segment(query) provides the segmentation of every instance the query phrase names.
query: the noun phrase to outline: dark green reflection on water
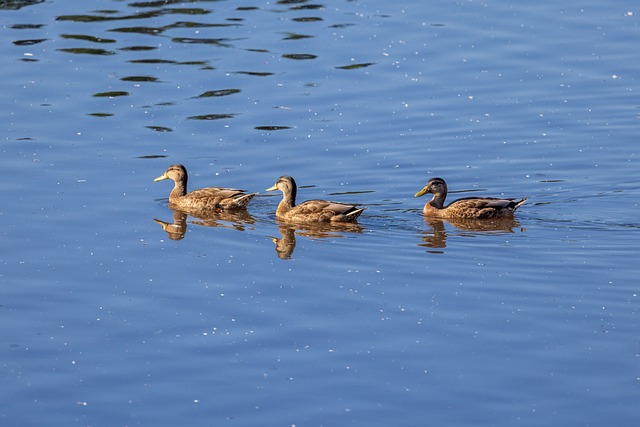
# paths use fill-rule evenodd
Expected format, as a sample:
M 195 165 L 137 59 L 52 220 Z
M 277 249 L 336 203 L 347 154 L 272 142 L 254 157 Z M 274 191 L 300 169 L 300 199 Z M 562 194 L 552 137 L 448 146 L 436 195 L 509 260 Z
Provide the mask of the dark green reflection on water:
M 102 22 L 111 21 L 122 20 L 137 19 L 154 18 L 163 14 L 159 11 L 149 12 L 131 15 L 113 17 L 111 16 L 82 15 L 63 15 L 56 17 L 56 21 L 68 21 L 82 23 Z
M 123 20 L 144 19 L 153 18 L 165 15 L 172 15 L 176 14 L 185 15 L 202 15 L 209 14 L 210 10 L 199 8 L 165 8 L 146 12 L 136 13 L 130 15 L 110 16 L 105 16 L 84 14 L 74 15 L 63 15 L 56 17 L 56 21 L 67 21 L 84 23 L 114 21 Z M 101 11 L 104 15 L 116 13 L 115 11 Z
M 143 159 L 153 159 L 166 158 L 169 156 L 165 155 L 140 155 L 142 156 L 137 156 L 134 158 Z
M 170 60 L 149 58 L 147 59 L 131 60 L 127 61 L 128 63 L 141 64 L 164 64 L 187 65 L 195 65 L 202 66 L 202 69 L 211 70 L 216 69 L 210 65 L 205 61 L 185 61 L 181 62 Z
M 46 41 L 50 39 L 32 39 L 30 40 L 18 40 L 13 42 L 14 45 L 19 46 L 28 46 L 38 44 Z
M 208 91 L 201 94 L 193 98 L 198 98 L 219 97 L 226 96 L 236 94 L 241 92 L 241 90 L 239 89 L 221 89 L 223 90 L 218 90 Z
M 19 29 L 17 30 L 26 29 L 39 29 L 45 27 L 45 25 L 41 24 L 15 24 L 10 27 L 12 29 Z
M 163 11 L 167 14 L 175 14 L 196 15 L 205 15 L 210 13 L 210 11 L 206 9 L 196 8 L 176 8 L 174 9 L 166 9 Z
M 342 66 L 338 66 L 335 68 L 345 70 L 350 70 L 364 68 L 374 65 L 376 64 L 374 63 L 361 63 L 357 64 L 354 64 Z
M 323 19 L 319 17 L 302 17 L 300 18 L 296 18 L 292 19 L 293 21 L 298 22 L 315 22 L 322 21 Z
M 318 57 L 316 55 L 308 54 L 283 54 L 282 57 L 284 58 L 296 60 L 305 60 L 314 59 Z
M 235 74 L 241 74 L 253 76 L 264 77 L 273 75 L 275 73 L 269 72 L 262 72 L 242 71 L 236 71 Z
M 131 7 L 141 7 L 139 8 L 148 7 L 161 7 L 173 4 L 177 4 L 184 3 L 184 1 L 178 0 L 157 0 L 155 1 L 135 2 L 130 4 Z
M 145 126 L 146 128 L 159 132 L 173 132 L 173 129 L 167 127 L 159 126 Z
M 119 50 L 124 51 L 147 51 L 159 49 L 155 46 L 130 46 L 128 47 L 119 48 Z
M 291 126 L 257 126 L 253 129 L 265 131 L 275 131 L 282 130 L 291 129 Z
M 106 39 L 98 37 L 88 35 L 76 34 L 61 34 L 60 37 L 65 39 L 69 39 L 80 40 L 96 43 L 116 43 L 116 39 Z
M 44 2 L 44 0 L 10 0 L 6 1 L 0 1 L 0 10 L 17 10 L 23 7 L 35 5 Z
M 141 59 L 137 60 L 132 60 L 128 61 L 129 63 L 150 64 L 177 64 L 177 61 L 161 59 Z
M 322 9 L 326 6 L 319 4 L 309 4 L 305 5 L 300 5 L 291 7 L 290 10 L 311 10 Z
M 229 39 L 223 38 L 195 38 L 181 37 L 172 38 L 172 41 L 177 43 L 192 44 L 206 44 L 213 45 L 221 47 L 232 47 L 233 45 L 229 43 Z
M 201 28 L 222 27 L 237 27 L 241 24 L 217 23 L 205 23 L 185 21 L 180 21 L 173 24 L 168 25 L 162 28 L 168 29 L 179 28 Z
M 62 52 L 76 54 L 84 54 L 95 55 L 106 56 L 115 55 L 115 52 L 102 49 L 88 48 L 62 48 L 57 50 Z
M 237 115 L 235 114 L 208 114 L 204 115 L 200 115 L 192 116 L 188 117 L 188 119 L 195 120 L 213 120 L 228 119 L 233 118 Z
M 149 76 L 129 76 L 119 79 L 123 81 L 138 82 L 159 82 L 159 79 L 155 77 Z
M 109 92 L 103 92 L 97 93 L 92 96 L 96 97 L 111 97 L 130 96 L 129 92 L 123 91 L 111 91 Z
M 283 40 L 298 40 L 308 38 L 313 38 L 314 36 L 302 34 L 294 33 L 285 33 L 285 38 L 284 36 Z
M 135 27 L 125 27 L 112 29 L 108 30 L 112 32 L 129 33 L 134 33 L 148 35 L 156 35 L 162 33 L 164 30 L 164 28 L 145 27 L 141 26 Z

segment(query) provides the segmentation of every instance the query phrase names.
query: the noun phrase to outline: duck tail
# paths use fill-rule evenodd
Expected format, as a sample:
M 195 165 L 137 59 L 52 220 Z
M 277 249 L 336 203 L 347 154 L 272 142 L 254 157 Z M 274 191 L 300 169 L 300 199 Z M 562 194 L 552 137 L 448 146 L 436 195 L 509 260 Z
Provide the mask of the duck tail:
M 515 207 L 514 205 L 513 211 L 515 212 L 519 207 L 527 202 L 528 198 L 524 198 L 516 202 Z
M 357 219 L 362 213 L 366 208 L 367 207 L 362 207 L 364 208 L 358 208 L 351 211 L 345 214 L 349 221 L 353 221 Z
M 243 207 L 247 206 L 252 199 L 254 197 L 258 194 L 256 193 L 252 193 L 248 194 L 243 194 L 234 198 L 236 204 Z

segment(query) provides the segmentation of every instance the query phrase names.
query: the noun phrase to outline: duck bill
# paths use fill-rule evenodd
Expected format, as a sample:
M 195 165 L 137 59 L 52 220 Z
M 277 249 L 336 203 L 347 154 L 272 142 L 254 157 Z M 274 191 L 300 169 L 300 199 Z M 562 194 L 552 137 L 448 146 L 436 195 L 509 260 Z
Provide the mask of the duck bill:
M 425 194 L 429 191 L 428 188 L 429 187 L 424 187 L 424 188 L 415 194 L 414 197 L 419 197 Z
M 154 182 L 156 182 L 168 179 L 169 178 L 165 175 L 167 174 L 164 174 L 154 179 Z
M 277 186 L 275 185 L 273 185 L 273 186 L 266 189 L 265 191 L 270 192 L 268 191 L 273 191 L 277 190 Z

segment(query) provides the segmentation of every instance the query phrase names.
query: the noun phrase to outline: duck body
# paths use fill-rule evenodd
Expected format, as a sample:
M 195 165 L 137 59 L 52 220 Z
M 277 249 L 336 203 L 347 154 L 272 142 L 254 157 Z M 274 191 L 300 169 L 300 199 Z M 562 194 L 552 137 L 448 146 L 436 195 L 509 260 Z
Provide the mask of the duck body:
M 221 209 L 238 209 L 245 208 L 251 200 L 257 193 L 251 193 L 247 194 L 244 190 L 216 187 L 209 187 L 187 192 L 188 175 L 185 167 L 180 164 L 170 165 L 164 174 L 154 179 L 155 182 L 170 179 L 174 181 L 174 187 L 171 192 L 169 198 L 169 204 L 172 208 L 189 211 Z
M 415 197 L 419 197 L 430 192 L 434 197 L 424 205 L 423 212 L 425 216 L 444 218 L 477 219 L 483 219 L 507 217 L 513 216 L 514 212 L 523 204 L 528 200 L 526 198 L 520 199 L 507 199 L 487 197 L 469 197 L 456 200 L 445 206 L 444 203 L 447 195 L 448 189 L 445 181 L 440 178 L 431 178 L 422 190 L 415 194 Z
M 325 200 L 310 200 L 296 205 L 295 202 L 297 191 L 297 186 L 294 179 L 289 176 L 281 176 L 274 185 L 265 191 L 269 191 L 280 190 L 283 194 L 283 199 L 279 204 L 276 211 L 276 218 L 282 220 L 300 223 L 336 223 L 355 222 L 360 215 L 366 208 L 362 208 L 355 205 L 329 201 Z

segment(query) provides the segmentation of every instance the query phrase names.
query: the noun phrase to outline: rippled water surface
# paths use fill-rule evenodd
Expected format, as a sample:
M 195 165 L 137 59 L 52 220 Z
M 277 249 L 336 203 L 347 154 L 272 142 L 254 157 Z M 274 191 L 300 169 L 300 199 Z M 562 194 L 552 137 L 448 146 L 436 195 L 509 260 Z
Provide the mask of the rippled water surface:
M 638 275 L 640 176 L 637 139 L 640 132 L 640 11 L 636 2 L 542 1 L 532 3 L 424 1 L 153 1 L 0 1 L 2 104 L 0 243 L 0 423 L 7 426 L 260 425 L 283 426 L 446 426 L 637 425 L 640 363 Z M 494 222 L 424 220 L 420 212 L 426 200 L 412 197 L 434 175 L 447 179 L 452 198 L 483 195 L 530 198 L 513 220 Z M 344 228 L 291 227 L 273 218 L 280 195 L 263 191 L 284 174 L 297 178 L 299 200 L 322 198 L 368 206 L 357 226 Z M 168 208 L 169 181 L 152 182 L 171 164 L 184 163 L 190 172 L 190 188 L 218 185 L 260 192 L 246 212 L 188 216 Z

